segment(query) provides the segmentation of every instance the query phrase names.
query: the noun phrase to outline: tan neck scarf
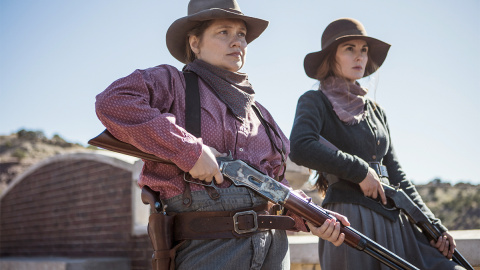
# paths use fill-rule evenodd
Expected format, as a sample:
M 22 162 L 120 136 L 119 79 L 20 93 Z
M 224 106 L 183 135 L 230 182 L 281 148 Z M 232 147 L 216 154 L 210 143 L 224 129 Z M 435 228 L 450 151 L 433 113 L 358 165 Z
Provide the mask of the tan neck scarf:
M 365 105 L 365 96 L 368 91 L 366 88 L 362 88 L 358 82 L 351 83 L 342 78 L 334 77 L 332 76 L 321 82 L 320 90 L 323 92 L 331 103 L 335 112 L 339 119 L 349 125 L 354 125 L 359 123 L 366 118 Z

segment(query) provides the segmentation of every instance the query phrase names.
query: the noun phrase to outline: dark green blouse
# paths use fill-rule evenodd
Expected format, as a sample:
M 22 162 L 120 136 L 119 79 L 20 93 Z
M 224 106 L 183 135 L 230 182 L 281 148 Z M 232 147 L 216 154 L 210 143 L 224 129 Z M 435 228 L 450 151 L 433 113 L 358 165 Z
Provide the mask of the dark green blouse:
M 290 137 L 291 152 L 289 156 L 294 163 L 318 171 L 336 175 L 343 180 L 329 186 L 322 205 L 325 206 L 330 203 L 348 203 L 359 204 L 369 208 L 392 220 L 396 220 L 399 211 L 390 211 L 385 209 L 378 203 L 364 196 L 358 184 L 366 177 L 368 169 L 368 162 L 376 161 L 380 162 L 387 167 L 390 184 L 399 185 L 408 195 L 435 223 L 439 224 L 443 231 L 447 230 L 433 214 L 424 203 L 412 182 L 408 180 L 395 154 L 392 144 L 386 116 L 382 108 L 367 98 L 366 107 L 367 115 L 366 119 L 355 125 L 347 125 L 339 119 L 335 113 L 331 104 L 325 95 L 320 90 L 310 90 L 302 95 L 298 102 L 293 126 Z M 331 149 L 319 142 L 319 134 L 341 150 L 337 151 Z

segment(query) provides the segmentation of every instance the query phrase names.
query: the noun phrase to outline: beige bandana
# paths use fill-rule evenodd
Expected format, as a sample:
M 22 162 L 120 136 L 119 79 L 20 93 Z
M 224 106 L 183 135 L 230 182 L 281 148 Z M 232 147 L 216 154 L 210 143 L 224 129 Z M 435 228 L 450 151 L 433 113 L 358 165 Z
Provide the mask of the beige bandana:
M 335 112 L 339 119 L 349 125 L 359 124 L 366 116 L 365 107 L 365 96 L 368 91 L 366 88 L 362 88 L 357 82 L 351 83 L 342 78 L 334 77 L 332 76 L 321 82 L 320 90 L 323 92 L 331 103 Z

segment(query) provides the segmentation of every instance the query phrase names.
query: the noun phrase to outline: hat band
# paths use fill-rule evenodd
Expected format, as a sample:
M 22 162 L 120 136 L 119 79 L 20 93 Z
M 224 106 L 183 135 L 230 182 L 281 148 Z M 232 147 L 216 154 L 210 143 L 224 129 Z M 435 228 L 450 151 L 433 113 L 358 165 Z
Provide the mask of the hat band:
M 222 9 L 227 11 L 230 12 L 235 13 L 240 15 L 244 15 L 242 12 L 236 9 L 228 8 L 222 8 Z
M 332 44 L 335 41 L 339 40 L 340 38 L 352 36 L 358 36 L 367 37 L 367 33 L 364 31 L 359 31 L 355 33 L 352 33 L 352 30 L 346 30 L 348 31 L 344 31 L 338 34 L 333 37 L 329 38 L 329 42 L 323 46 L 322 45 L 322 50 L 326 48 Z

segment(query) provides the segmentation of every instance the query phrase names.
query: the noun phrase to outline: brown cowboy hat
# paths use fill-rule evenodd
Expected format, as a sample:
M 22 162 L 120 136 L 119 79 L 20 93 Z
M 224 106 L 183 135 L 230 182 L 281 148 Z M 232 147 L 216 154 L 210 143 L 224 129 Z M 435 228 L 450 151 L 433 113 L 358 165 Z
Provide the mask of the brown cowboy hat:
M 247 29 L 246 40 L 248 44 L 259 36 L 267 27 L 269 23 L 268 21 L 257 18 L 246 16 L 242 13 L 236 0 L 190 0 L 188 7 L 188 15 L 174 21 L 167 31 L 166 38 L 167 47 L 171 54 L 178 60 L 184 64 L 186 61 L 185 57 L 186 39 L 187 33 L 200 22 L 215 19 L 240 19 L 245 22 Z
M 332 22 L 327 26 L 322 35 L 321 44 L 322 50 L 320 51 L 307 54 L 304 60 L 304 68 L 307 75 L 313 79 L 317 79 L 316 76 L 317 71 L 320 65 L 327 55 L 331 52 L 335 53 L 335 51 L 338 45 L 343 42 L 354 39 L 361 39 L 367 42 L 369 49 L 369 61 L 375 62 L 375 68 L 372 70 L 366 70 L 364 76 L 365 77 L 375 72 L 383 63 L 387 55 L 389 49 L 391 45 L 377 39 L 368 36 L 362 23 L 357 20 L 350 18 L 342 18 Z

